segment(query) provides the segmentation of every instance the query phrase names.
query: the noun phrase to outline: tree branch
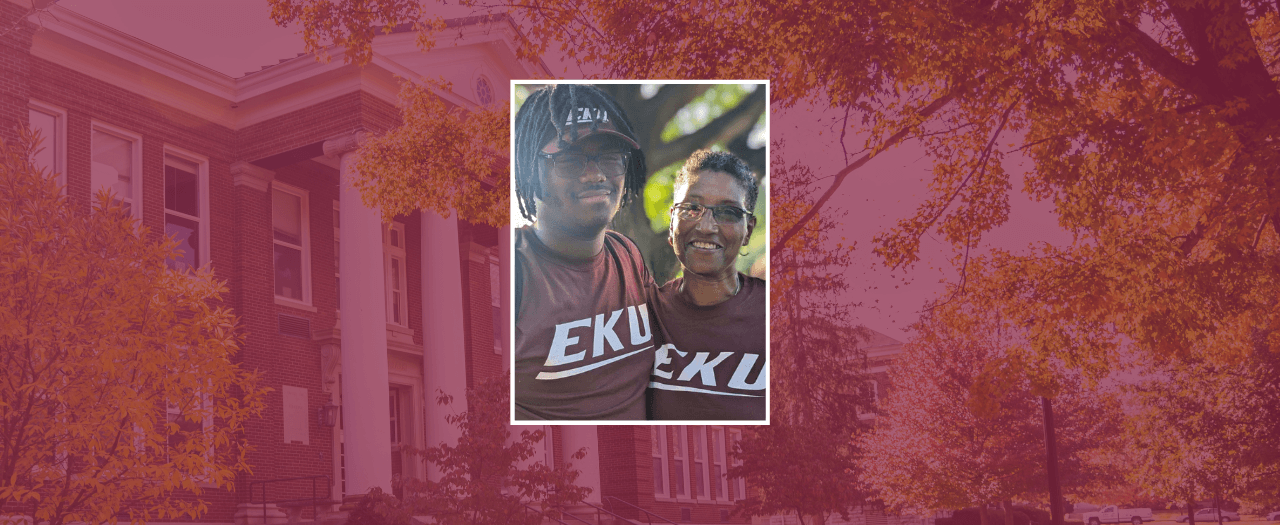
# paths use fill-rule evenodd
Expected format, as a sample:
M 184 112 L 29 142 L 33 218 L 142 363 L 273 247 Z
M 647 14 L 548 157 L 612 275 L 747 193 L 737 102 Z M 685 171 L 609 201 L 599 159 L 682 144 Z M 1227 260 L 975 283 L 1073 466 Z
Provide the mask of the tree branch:
M 1205 101 L 1213 103 L 1219 102 L 1208 83 L 1204 81 L 1193 66 L 1183 62 L 1173 55 L 1161 45 L 1131 22 L 1120 20 L 1113 25 L 1119 32 L 1121 47 L 1136 56 L 1145 64 L 1157 73 L 1177 86 L 1199 97 Z
M 749 132 L 761 113 L 767 110 L 765 102 L 766 94 L 764 89 L 757 89 L 746 97 L 740 104 L 711 121 L 707 125 L 691 134 L 686 135 L 655 149 L 655 155 L 647 159 L 650 166 L 656 170 L 668 165 L 686 158 L 695 151 L 707 145 L 726 141 L 739 134 Z
M 661 87 L 654 97 L 640 102 L 641 113 L 637 118 L 646 120 L 648 127 L 639 128 L 649 130 L 649 144 L 659 144 L 661 140 L 661 134 L 666 125 L 678 112 L 682 108 L 703 94 L 711 88 L 712 84 L 668 84 Z
M 796 223 L 778 238 L 771 249 L 776 253 L 782 250 L 788 241 L 793 237 L 810 221 L 841 185 L 848 174 L 860 168 L 881 152 L 895 145 L 905 138 L 913 128 L 917 126 L 919 122 L 907 124 L 903 126 L 878 147 L 860 157 L 835 174 L 833 183 L 806 213 L 798 219 Z M 957 95 L 958 90 L 954 90 L 939 97 L 918 112 L 916 120 L 923 121 L 953 100 Z
M 1021 99 L 1020 97 L 1009 105 L 1003 113 L 999 124 L 981 153 L 979 161 L 959 184 L 933 216 L 920 229 L 917 238 L 936 223 L 949 208 L 951 203 L 968 184 L 973 177 L 984 170 L 989 159 L 995 143 L 1007 123 L 1011 113 Z

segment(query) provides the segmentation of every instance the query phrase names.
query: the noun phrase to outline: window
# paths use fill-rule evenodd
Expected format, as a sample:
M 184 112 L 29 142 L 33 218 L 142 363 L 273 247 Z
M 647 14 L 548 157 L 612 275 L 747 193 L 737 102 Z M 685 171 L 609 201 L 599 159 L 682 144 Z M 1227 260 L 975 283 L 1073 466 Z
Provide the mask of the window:
M 730 485 L 732 489 L 732 493 L 731 497 L 736 500 L 741 500 L 746 498 L 745 478 L 737 477 L 730 480 Z M 729 450 L 736 452 L 739 450 L 741 439 L 741 430 L 732 429 L 730 432 Z M 732 466 L 737 467 L 742 465 L 741 459 L 735 457 L 732 461 Z
M 174 461 L 174 454 L 181 454 L 185 443 L 192 439 L 199 439 L 203 441 L 195 445 L 195 450 L 201 450 L 206 460 L 212 459 L 212 445 L 204 440 L 203 433 L 212 426 L 212 409 L 210 399 L 207 394 L 196 394 L 187 399 L 166 403 L 166 428 L 169 433 L 166 444 L 165 461 Z
M 555 453 L 557 444 L 555 437 L 555 427 L 548 425 L 543 425 L 542 429 L 544 433 L 543 444 L 543 464 L 549 467 L 555 467 Z
M 672 444 L 673 454 L 672 452 L 674 470 L 676 475 L 675 496 L 687 498 L 689 495 L 689 489 L 687 485 L 689 477 L 687 442 L 687 433 L 686 426 L 675 426 L 675 439 Z
M 392 447 L 398 447 L 402 441 L 402 428 L 403 422 L 401 414 L 400 397 L 400 393 L 399 388 L 392 386 L 389 391 L 389 400 L 390 438 Z
M 489 281 L 493 330 L 494 346 L 494 354 L 503 354 L 503 328 L 506 324 L 501 311 L 502 302 L 501 297 L 502 290 L 501 285 L 498 250 L 496 246 L 490 250 L 488 259 L 489 265 Z
M 392 223 L 385 231 L 384 241 L 385 277 L 386 281 L 387 317 L 387 322 L 402 326 L 407 325 L 407 316 L 406 271 L 405 266 L 406 256 L 404 232 L 404 226 L 399 223 Z
M 708 479 L 708 460 L 706 451 L 707 445 L 705 426 L 694 426 L 694 440 L 691 449 L 693 453 L 693 484 L 695 497 L 700 498 L 708 498 L 709 494 L 707 489 Z
M 207 163 L 190 156 L 180 155 L 168 150 L 165 157 L 165 233 L 177 240 L 182 254 L 167 262 L 170 268 L 177 270 L 191 270 L 199 267 L 208 261 L 207 247 L 208 243 L 206 214 Z
M 653 467 L 654 487 L 654 495 L 662 497 L 668 496 L 667 486 L 667 482 L 669 478 L 667 467 L 667 438 L 665 426 L 651 426 L 651 451 Z
M 127 213 L 141 220 L 141 137 L 119 129 L 95 122 L 92 129 L 91 188 L 95 195 L 99 191 L 105 189 L 114 195 L 114 199 L 125 207 Z
M 719 427 L 711 427 L 711 474 L 710 478 L 712 486 L 711 491 L 714 500 L 728 501 L 726 470 L 726 460 L 724 434 L 724 429 Z
M 39 151 L 31 159 L 37 168 L 48 170 L 51 175 L 57 173 L 59 184 L 65 185 L 65 153 L 66 136 L 65 132 L 66 112 L 58 108 L 32 100 L 29 104 L 29 118 L 30 128 L 34 131 L 38 131 L 41 138 L 38 147 Z
M 310 296 L 308 247 L 309 239 L 307 196 L 305 191 L 277 182 L 272 182 L 272 220 L 274 251 L 275 295 L 279 298 L 309 305 L 311 300 Z
M 477 78 L 475 87 L 476 95 L 476 101 L 481 105 L 488 105 L 492 103 L 494 99 L 494 94 L 490 83 L 486 77 L 482 75 Z
M 878 402 L 879 392 L 877 380 L 869 380 L 859 386 L 858 390 L 859 402 L 856 408 L 859 419 L 870 419 L 875 417 L 875 408 Z

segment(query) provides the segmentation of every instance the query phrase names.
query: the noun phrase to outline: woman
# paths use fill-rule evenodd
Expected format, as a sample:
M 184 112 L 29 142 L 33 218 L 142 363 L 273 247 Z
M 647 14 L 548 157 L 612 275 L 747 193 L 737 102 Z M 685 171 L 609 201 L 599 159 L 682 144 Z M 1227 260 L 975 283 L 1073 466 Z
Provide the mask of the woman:
M 688 159 L 675 179 L 669 241 L 683 268 L 683 276 L 667 283 L 659 289 L 656 313 L 667 342 L 656 351 L 654 372 L 650 385 L 652 419 L 699 421 L 711 420 L 758 421 L 765 420 L 766 282 L 736 271 L 735 260 L 749 241 L 757 222 L 752 213 L 758 193 L 757 181 L 744 161 L 728 153 L 701 150 Z

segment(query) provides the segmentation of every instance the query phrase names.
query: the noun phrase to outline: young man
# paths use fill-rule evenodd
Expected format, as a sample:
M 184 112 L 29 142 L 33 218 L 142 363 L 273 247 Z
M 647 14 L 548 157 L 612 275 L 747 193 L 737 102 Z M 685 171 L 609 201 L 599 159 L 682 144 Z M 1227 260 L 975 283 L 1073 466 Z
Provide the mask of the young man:
M 514 180 L 520 212 L 534 224 L 515 231 L 515 420 L 642 420 L 646 418 L 645 390 L 652 367 L 656 340 L 650 322 L 650 298 L 655 286 L 638 249 L 629 239 L 606 228 L 622 204 L 642 193 L 646 173 L 644 158 L 627 117 L 609 95 L 590 85 L 552 85 L 532 93 L 517 113 L 514 128 Z
M 734 266 L 740 251 L 749 243 L 757 221 L 752 214 L 759 193 L 756 181 L 747 163 L 729 153 L 704 150 L 692 154 L 676 176 L 669 241 L 683 268 L 683 276 L 662 286 L 655 305 L 665 343 L 656 353 L 651 386 L 653 420 L 710 420 L 761 421 L 765 420 L 766 282 L 738 272 Z

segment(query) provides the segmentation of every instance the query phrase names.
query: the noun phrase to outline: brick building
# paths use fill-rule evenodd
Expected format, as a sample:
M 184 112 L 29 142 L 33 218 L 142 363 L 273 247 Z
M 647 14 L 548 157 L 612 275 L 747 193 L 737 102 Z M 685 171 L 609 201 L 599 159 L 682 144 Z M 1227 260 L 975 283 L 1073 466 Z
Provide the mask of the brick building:
M 236 491 L 206 490 L 209 511 L 200 521 L 214 523 L 283 522 L 287 507 L 259 504 L 265 482 L 267 499 L 310 498 L 314 481 L 322 496 L 336 501 L 378 487 L 389 489 L 397 477 L 431 477 L 432 472 L 400 451 L 457 439 L 434 400 L 438 389 L 465 403 L 464 390 L 480 379 L 507 373 L 508 232 L 427 212 L 398 217 L 387 225 L 348 188 L 345 177 L 362 136 L 397 126 L 399 79 L 428 74 L 452 81 L 453 91 L 436 93 L 449 104 L 465 109 L 508 98 L 509 79 L 551 76 L 545 65 L 518 60 L 513 51 L 518 28 L 507 18 L 467 18 L 447 22 L 457 40 L 420 53 L 410 30 L 377 37 L 373 61 L 363 68 L 344 64 L 339 50 L 328 64 L 304 54 L 239 77 L 228 76 L 57 4 L 37 19 L 30 0 L 0 0 L 0 137 L 13 140 L 16 126 L 27 125 L 43 131 L 45 151 L 35 160 L 59 174 L 74 205 L 87 206 L 97 190 L 110 187 L 153 234 L 177 236 L 186 254 L 174 266 L 210 266 L 231 291 L 225 299 L 239 317 L 246 335 L 240 357 L 245 367 L 262 371 L 262 384 L 273 389 L 264 414 L 248 426 L 253 474 L 240 477 Z M 628 518 L 710 523 L 747 521 L 727 514 L 748 489 L 741 480 L 725 479 L 726 452 L 742 429 L 722 426 L 565 426 L 550 429 L 542 461 L 559 462 L 584 446 L 590 455 L 576 465 L 593 494 L 577 510 L 594 521 L 603 508 Z

